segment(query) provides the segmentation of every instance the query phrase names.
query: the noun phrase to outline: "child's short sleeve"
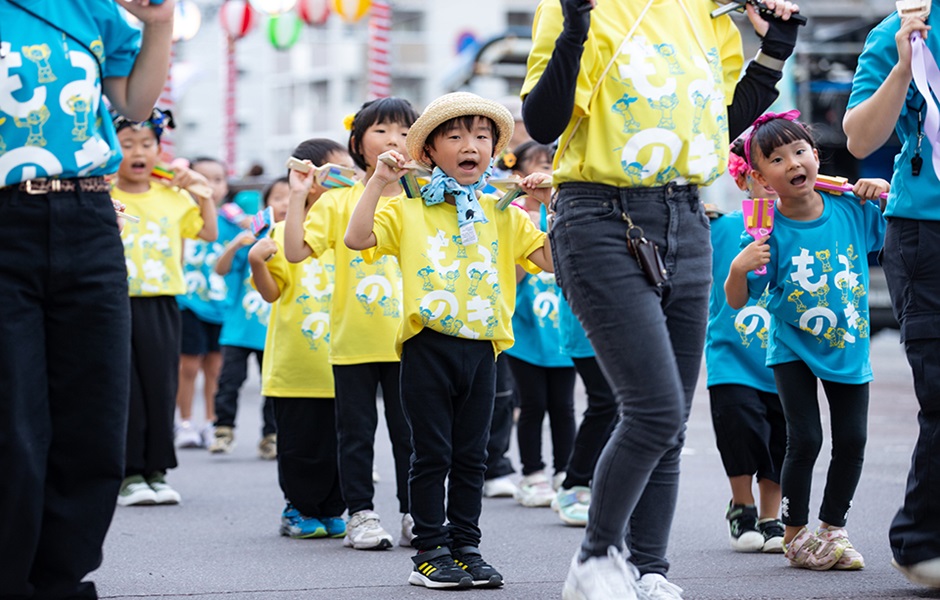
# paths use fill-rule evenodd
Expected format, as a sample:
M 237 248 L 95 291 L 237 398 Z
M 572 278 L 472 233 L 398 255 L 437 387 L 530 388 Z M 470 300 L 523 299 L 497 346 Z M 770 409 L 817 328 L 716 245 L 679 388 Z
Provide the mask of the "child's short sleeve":
M 374 247 L 362 251 L 363 259 L 370 264 L 382 257 L 388 255 L 398 257 L 400 252 L 401 242 L 401 230 L 404 219 L 402 197 L 394 197 L 375 212 L 373 227 L 373 233 L 376 239 L 376 243 Z
M 883 21 L 868 34 L 863 50 L 858 60 L 857 67 L 852 83 L 851 93 L 847 104 L 848 108 L 852 108 L 860 104 L 872 96 L 880 87 L 898 60 L 897 46 L 894 37 L 900 26 L 900 21 L 896 13 Z M 900 116 L 905 116 L 907 109 L 906 104 L 902 108 Z M 912 92 L 909 90 L 908 100 Z
M 96 2 L 94 8 L 89 7 L 98 23 L 99 30 L 104 52 L 104 59 L 102 65 L 102 71 L 105 77 L 127 77 L 131 72 L 139 51 L 141 34 L 139 30 L 128 23 L 119 12 L 118 5 L 110 0 L 103 2 Z
M 283 244 L 279 240 L 275 240 L 278 247 L 278 252 L 273 255 L 265 264 L 270 274 L 276 283 L 278 288 L 281 293 L 289 286 L 291 274 L 290 266 L 284 254 Z
M 541 272 L 541 268 L 527 258 L 533 253 L 544 246 L 546 234 L 538 229 L 529 217 L 526 211 L 510 207 L 508 212 L 511 216 L 514 234 L 515 262 L 528 272 L 534 274 Z
M 886 220 L 880 210 L 878 202 L 866 202 L 863 207 L 863 211 L 866 229 L 867 247 L 869 252 L 875 252 L 880 250 L 884 244 L 886 225 Z
M 200 212 L 199 207 L 192 198 L 189 193 L 184 190 L 180 190 L 180 194 L 187 199 L 188 205 L 183 214 L 180 220 L 180 234 L 183 239 L 196 239 L 199 233 L 203 228 L 205 223 Z
M 304 223 L 304 241 L 311 250 L 315 259 L 335 247 L 337 242 L 336 230 L 339 219 L 338 206 L 335 197 L 328 193 L 322 195 L 318 201 L 310 208 Z
M 725 103 L 730 106 L 743 65 L 742 42 L 740 32 L 730 17 L 725 17 L 712 20 L 715 31 L 721 62 L 725 99 Z

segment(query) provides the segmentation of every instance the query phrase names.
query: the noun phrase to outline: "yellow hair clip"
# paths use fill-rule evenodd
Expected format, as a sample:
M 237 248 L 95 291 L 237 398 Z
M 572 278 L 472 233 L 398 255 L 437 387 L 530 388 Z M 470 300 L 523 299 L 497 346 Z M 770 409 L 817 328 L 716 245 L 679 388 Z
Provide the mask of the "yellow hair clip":
M 343 123 L 345 130 L 350 131 L 352 130 L 353 125 L 355 117 L 355 114 L 352 113 L 343 118 Z
M 512 169 L 516 165 L 517 159 L 513 152 L 508 152 L 503 155 L 502 160 L 503 163 L 507 168 Z

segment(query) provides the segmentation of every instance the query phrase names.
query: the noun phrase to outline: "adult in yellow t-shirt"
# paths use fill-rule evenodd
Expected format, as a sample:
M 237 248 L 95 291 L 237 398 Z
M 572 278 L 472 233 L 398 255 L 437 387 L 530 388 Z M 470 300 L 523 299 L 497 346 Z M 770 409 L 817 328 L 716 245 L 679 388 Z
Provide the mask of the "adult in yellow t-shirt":
M 703 351 L 710 280 L 710 245 L 708 221 L 698 196 L 698 186 L 709 184 L 725 170 L 730 136 L 735 137 L 772 102 L 785 59 L 793 52 L 797 26 L 790 17 L 799 7 L 781 0 L 766 0 L 771 12 L 759 14 L 748 5 L 748 16 L 762 39 L 761 50 L 738 82 L 743 62 L 740 34 L 729 16 L 710 18 L 715 4 L 708 0 L 541 0 L 533 24 L 533 46 L 522 91 L 524 121 L 531 136 L 544 144 L 560 139 L 554 165 L 554 183 L 559 186 L 551 235 L 556 262 L 556 277 L 593 346 L 624 414 L 599 460 L 592 485 L 593 499 L 583 543 L 571 561 L 564 597 L 595 598 L 601 588 L 622 599 L 646 596 L 680 598 L 681 589 L 667 581 L 666 547 L 677 494 L 680 455 L 687 417 Z M 623 565 L 624 532 L 631 523 L 626 543 L 633 566 Z

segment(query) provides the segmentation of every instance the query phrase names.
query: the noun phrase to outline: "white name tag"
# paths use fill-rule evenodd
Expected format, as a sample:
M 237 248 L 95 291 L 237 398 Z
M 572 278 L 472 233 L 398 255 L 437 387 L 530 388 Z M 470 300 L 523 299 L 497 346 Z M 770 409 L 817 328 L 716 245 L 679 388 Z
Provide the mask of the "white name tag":
M 473 222 L 466 224 L 460 228 L 460 233 L 463 247 L 478 243 L 478 239 Z

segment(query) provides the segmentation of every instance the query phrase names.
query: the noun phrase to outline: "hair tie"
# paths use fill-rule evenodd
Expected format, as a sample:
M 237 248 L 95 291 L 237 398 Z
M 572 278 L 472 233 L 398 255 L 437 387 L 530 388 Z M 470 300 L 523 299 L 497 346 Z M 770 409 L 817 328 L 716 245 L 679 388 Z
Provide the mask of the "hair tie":
M 793 109 L 779 113 L 768 112 L 758 117 L 751 126 L 751 131 L 745 140 L 744 147 L 745 156 L 744 159 L 748 167 L 752 167 L 750 158 L 751 140 L 754 136 L 757 130 L 764 124 L 773 120 L 780 119 L 796 122 L 801 114 L 799 110 Z
M 343 125 L 346 131 L 351 131 L 352 129 L 356 114 L 350 113 L 344 117 L 343 121 Z
M 737 178 L 741 176 L 745 176 L 749 172 L 749 167 L 746 161 L 740 155 L 730 151 L 728 161 L 728 172 L 732 177 Z

